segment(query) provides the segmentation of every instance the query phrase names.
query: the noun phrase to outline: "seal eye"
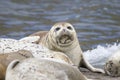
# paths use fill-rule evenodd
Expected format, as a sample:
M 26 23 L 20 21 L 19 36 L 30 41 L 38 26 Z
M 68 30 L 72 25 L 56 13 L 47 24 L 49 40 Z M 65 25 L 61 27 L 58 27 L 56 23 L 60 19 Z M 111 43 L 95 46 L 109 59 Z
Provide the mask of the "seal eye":
M 58 27 L 55 29 L 56 31 L 60 30 L 60 27 Z
M 72 27 L 70 26 L 68 26 L 67 29 L 72 30 Z

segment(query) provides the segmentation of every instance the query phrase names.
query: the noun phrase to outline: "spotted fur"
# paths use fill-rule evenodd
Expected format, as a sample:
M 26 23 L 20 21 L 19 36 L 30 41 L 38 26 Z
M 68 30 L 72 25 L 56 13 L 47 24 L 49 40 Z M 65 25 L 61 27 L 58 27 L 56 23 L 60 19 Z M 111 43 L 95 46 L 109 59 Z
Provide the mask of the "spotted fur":
M 71 66 L 71 65 L 58 62 L 52 61 L 54 60 L 42 59 L 38 59 L 40 60 L 33 58 L 28 58 L 30 59 L 26 59 L 21 61 L 15 61 L 11 62 L 7 69 L 6 80 L 11 80 L 12 77 L 12 80 L 89 80 L 75 67 Z
M 24 50 L 20 50 L 16 52 L 6 53 L 8 54 L 2 54 L 1 52 L 0 57 L 0 80 L 4 80 L 6 72 L 6 69 L 10 62 L 16 59 L 21 60 L 32 57 L 34 56 L 28 51 Z
M 107 75 L 114 77 L 120 77 L 120 50 L 114 53 L 113 54 L 108 60 L 105 65 L 105 68 L 104 68 Z

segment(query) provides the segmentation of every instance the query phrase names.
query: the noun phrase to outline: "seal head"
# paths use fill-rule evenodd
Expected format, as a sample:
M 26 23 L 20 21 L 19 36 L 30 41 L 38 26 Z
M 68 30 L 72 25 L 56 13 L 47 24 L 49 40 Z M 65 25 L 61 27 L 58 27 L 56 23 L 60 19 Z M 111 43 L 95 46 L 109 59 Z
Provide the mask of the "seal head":
M 74 41 L 75 37 L 76 39 L 76 34 L 74 33 L 76 33 L 73 27 L 70 23 L 62 22 L 58 22 L 60 23 L 56 23 L 50 30 L 50 32 L 49 32 L 51 37 L 54 37 L 52 38 L 55 44 L 56 42 L 57 44 L 58 45 L 62 47 L 65 47 L 71 45 Z

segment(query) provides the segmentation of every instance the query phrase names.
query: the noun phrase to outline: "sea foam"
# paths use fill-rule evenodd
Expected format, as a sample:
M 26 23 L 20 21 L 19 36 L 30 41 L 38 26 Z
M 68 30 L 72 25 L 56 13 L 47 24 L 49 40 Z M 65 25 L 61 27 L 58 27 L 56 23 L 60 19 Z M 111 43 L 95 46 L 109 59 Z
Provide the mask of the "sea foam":
M 93 65 L 99 67 L 103 67 L 103 66 L 110 56 L 114 54 L 116 51 L 120 50 L 120 43 L 116 44 L 118 43 L 114 43 L 113 45 L 109 44 L 106 44 L 106 46 L 103 46 L 99 45 L 95 48 L 91 50 L 86 51 L 83 53 L 86 59 Z

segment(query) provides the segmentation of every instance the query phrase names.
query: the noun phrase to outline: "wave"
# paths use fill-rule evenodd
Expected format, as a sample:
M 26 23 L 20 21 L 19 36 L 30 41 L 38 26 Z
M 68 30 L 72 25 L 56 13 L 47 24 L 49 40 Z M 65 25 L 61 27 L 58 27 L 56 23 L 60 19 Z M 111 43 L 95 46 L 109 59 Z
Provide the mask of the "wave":
M 103 46 L 99 45 L 95 48 L 94 49 L 83 52 L 84 56 L 93 66 L 102 67 L 103 67 L 105 63 L 111 55 L 113 55 L 116 51 L 120 50 L 120 43 L 116 43 L 118 42 L 114 43 L 113 45 L 109 44 L 106 44 L 106 46 Z

